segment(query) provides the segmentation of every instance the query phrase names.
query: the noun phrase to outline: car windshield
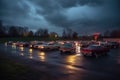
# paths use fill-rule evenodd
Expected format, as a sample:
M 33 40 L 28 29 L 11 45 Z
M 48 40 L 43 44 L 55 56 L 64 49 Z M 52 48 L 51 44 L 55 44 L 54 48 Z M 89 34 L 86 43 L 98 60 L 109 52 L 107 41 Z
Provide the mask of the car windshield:
M 67 43 L 62 46 L 66 47 L 72 47 L 72 44 Z
M 44 43 L 37 43 L 37 45 L 42 45 Z
M 102 47 L 98 46 L 92 45 L 87 48 L 94 49 L 100 49 Z
M 111 44 L 117 44 L 117 42 L 111 42 Z
M 51 43 L 49 44 L 47 45 L 55 45 Z

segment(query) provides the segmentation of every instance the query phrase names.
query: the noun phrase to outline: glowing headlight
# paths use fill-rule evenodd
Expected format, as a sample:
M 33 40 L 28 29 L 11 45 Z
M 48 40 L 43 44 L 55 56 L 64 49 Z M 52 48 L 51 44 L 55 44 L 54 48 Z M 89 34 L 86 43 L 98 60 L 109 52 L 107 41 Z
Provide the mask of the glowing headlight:
M 20 46 L 21 47 L 23 47 L 22 43 Z
M 41 46 L 42 49 L 45 47 Z
M 44 47 L 45 46 L 40 46 L 37 48 L 43 49 Z
M 31 47 L 32 47 L 32 45 L 28 46 Z
M 13 45 L 16 45 L 16 43 L 13 43 Z

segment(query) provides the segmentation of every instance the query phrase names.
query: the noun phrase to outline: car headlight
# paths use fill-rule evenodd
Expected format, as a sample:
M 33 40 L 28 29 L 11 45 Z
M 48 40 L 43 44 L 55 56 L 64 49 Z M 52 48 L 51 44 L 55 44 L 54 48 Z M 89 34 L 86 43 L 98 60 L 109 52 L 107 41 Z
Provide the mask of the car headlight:
M 20 46 L 23 47 L 22 43 Z
M 45 46 L 41 46 L 42 50 L 44 47 Z
M 32 47 L 32 45 L 29 46 Z
M 37 48 L 43 49 L 44 47 L 45 46 L 40 46 Z

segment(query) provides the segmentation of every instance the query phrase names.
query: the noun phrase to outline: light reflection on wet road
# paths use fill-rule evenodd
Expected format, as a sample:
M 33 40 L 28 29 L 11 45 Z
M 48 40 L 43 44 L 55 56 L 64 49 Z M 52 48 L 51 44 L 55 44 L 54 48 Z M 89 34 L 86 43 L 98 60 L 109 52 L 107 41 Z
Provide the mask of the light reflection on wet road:
M 99 58 L 95 58 L 85 57 L 78 54 L 76 55 L 60 55 L 60 52 L 58 51 L 49 51 L 45 52 L 33 49 L 31 49 L 23 47 L 17 47 L 13 45 L 11 46 L 4 45 L 0 45 L 0 50 L 4 50 L 4 51 L 8 52 L 8 54 L 12 55 L 21 56 L 26 58 L 35 60 L 51 64 L 51 65 L 55 65 L 62 66 L 62 67 L 67 69 L 66 71 L 62 71 L 69 74 L 73 77 L 79 78 L 80 76 L 85 77 L 83 78 L 87 80 L 89 78 L 85 78 L 91 76 L 97 76 L 93 79 L 102 79 L 106 77 L 108 78 L 106 79 L 112 79 L 110 80 L 114 79 L 114 80 L 118 78 L 119 78 L 118 80 L 120 80 L 120 77 L 119 79 L 120 71 L 120 49 L 113 49 L 109 52 L 107 56 L 103 56 Z M 102 77 L 100 78 L 97 77 Z M 91 78 L 92 80 L 92 77 Z

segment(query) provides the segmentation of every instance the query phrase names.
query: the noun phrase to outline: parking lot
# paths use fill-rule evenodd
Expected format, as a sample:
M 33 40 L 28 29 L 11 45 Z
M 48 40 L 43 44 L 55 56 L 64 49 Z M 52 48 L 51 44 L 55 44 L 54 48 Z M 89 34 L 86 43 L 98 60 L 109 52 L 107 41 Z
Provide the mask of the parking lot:
M 7 45 L 1 44 L 0 47 L 0 51 L 4 51 L 7 52 L 7 55 L 13 55 L 17 57 L 21 57 L 25 58 L 29 60 L 29 59 L 34 60 L 41 62 L 43 62 L 50 65 L 54 65 L 58 67 L 56 68 L 50 68 L 51 72 L 51 73 L 56 72 L 53 74 L 60 75 L 58 74 L 63 74 L 62 77 L 66 75 L 66 73 L 68 77 L 71 78 L 70 80 L 82 78 L 82 80 L 95 79 L 99 80 L 104 79 L 115 80 L 120 79 L 119 77 L 120 71 L 120 48 L 115 49 L 111 49 L 106 56 L 102 56 L 97 58 L 95 57 L 86 57 L 80 54 L 74 54 L 70 55 L 66 54 L 61 55 L 60 53 L 61 52 L 57 50 L 51 51 L 43 51 L 26 47 L 19 47 L 12 45 Z M 39 64 L 38 67 L 40 66 Z

